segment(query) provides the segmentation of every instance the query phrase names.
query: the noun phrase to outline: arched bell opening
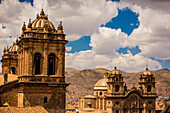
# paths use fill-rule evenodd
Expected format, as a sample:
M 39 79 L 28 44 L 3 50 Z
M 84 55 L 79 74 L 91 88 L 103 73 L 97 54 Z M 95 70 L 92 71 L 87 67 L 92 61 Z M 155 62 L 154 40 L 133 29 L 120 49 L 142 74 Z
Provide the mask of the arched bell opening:
M 39 53 L 35 53 L 34 56 L 34 69 L 35 75 L 40 74 L 41 60 L 41 54 Z
M 16 70 L 15 67 L 11 67 L 10 72 L 12 74 L 16 74 Z
M 48 75 L 55 75 L 55 54 L 52 53 L 48 55 Z
M 44 104 L 47 103 L 47 97 L 44 97 Z

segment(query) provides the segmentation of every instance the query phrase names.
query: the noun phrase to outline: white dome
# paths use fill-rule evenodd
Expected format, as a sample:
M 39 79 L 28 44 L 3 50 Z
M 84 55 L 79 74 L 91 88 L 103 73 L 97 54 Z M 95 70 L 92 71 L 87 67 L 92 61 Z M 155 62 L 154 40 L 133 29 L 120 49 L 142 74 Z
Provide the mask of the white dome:
M 108 79 L 106 78 L 102 78 L 104 79 L 100 79 L 94 86 L 94 89 L 97 89 L 95 90 L 100 89 L 107 90 L 107 85 Z

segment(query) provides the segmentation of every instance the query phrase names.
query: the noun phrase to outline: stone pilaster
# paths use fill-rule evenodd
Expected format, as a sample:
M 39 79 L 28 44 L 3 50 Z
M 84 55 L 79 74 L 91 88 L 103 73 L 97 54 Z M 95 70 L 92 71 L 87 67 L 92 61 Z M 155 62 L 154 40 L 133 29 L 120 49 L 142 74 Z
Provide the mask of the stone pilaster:
M 46 75 L 48 74 L 48 45 L 46 44 L 44 44 L 43 58 L 43 74 Z
M 60 76 L 62 76 L 63 70 L 63 60 L 62 56 L 63 58 L 62 50 L 59 50 L 58 55 L 58 71 L 57 75 Z

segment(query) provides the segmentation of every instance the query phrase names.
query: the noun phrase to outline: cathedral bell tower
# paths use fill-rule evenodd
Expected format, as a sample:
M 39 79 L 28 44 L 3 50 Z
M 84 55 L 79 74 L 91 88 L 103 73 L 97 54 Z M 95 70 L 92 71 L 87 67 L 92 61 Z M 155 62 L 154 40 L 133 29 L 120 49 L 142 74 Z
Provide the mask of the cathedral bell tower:
M 155 88 L 155 78 L 152 74 L 148 69 L 147 67 L 146 69 L 143 73 L 139 79 L 139 85 L 141 86 L 139 86 L 143 93 L 143 95 L 156 95 Z
M 51 113 L 64 113 L 65 111 L 66 88 L 69 84 L 65 82 L 65 44 L 69 41 L 65 40 L 65 33 L 64 35 L 62 23 L 61 21 L 60 23 L 57 30 L 55 28 L 53 24 L 48 19 L 48 17 L 44 12 L 42 8 L 40 15 L 38 13 L 36 19 L 33 21 L 30 20 L 26 28 L 25 21 L 23 25 L 21 37 L 16 41 L 18 48 L 17 53 L 18 51 L 18 76 L 19 74 L 18 81 L 18 88 L 19 86 L 18 93 L 18 107 L 35 106 L 39 105 L 44 107 L 46 109 Z
M 124 91 L 124 83 L 122 75 L 117 69 L 116 66 L 110 75 L 109 73 L 108 82 L 107 81 L 108 87 L 108 89 L 107 87 L 108 91 L 107 94 L 109 95 L 113 95 L 111 96 L 116 95 L 114 96 L 119 95 L 123 95 Z

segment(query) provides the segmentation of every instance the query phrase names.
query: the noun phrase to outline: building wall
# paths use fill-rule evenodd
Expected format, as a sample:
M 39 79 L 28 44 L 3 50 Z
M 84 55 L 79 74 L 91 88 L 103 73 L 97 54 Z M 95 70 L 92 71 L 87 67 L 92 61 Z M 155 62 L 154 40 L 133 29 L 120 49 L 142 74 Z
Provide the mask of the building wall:
M 42 106 L 46 109 L 51 113 L 55 112 L 56 113 L 63 113 L 65 109 L 66 94 L 65 96 L 66 91 L 64 87 L 56 86 L 49 86 L 49 84 L 41 85 L 43 84 L 28 84 L 24 86 L 22 85 L 21 84 L 18 90 L 20 96 L 19 97 L 19 102 L 17 102 L 21 105 L 17 107 L 21 107 L 36 106 Z M 46 101 L 45 102 L 45 97 L 48 100 Z
M 8 102 L 10 106 L 17 106 L 18 104 L 18 99 L 17 88 L 13 86 L 16 84 L 14 83 L 9 84 L 11 85 L 7 85 L 3 87 L 0 87 L 0 92 L 1 90 L 0 95 L 0 99 L 2 100 L 0 100 L 2 105 L 7 102 Z

